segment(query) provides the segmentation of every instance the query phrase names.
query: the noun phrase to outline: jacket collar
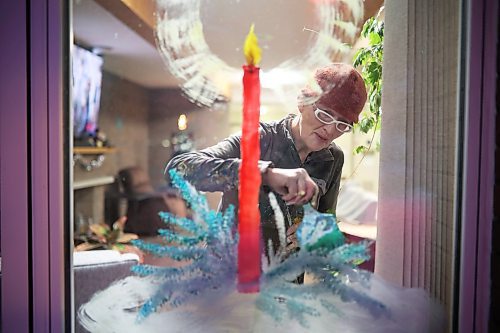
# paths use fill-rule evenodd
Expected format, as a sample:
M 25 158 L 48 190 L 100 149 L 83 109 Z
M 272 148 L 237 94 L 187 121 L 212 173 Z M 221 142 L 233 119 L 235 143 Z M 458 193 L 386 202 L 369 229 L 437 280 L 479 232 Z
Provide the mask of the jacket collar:
M 298 159 L 300 160 L 298 153 L 296 149 L 294 140 L 292 135 L 291 126 L 292 120 L 297 116 L 294 114 L 289 114 L 279 122 L 280 123 L 285 139 L 285 143 L 294 146 L 293 147 Z M 325 148 L 318 151 L 311 152 L 306 158 L 304 162 L 305 163 L 309 161 L 333 161 L 334 157 L 329 147 L 335 147 L 336 145 L 333 141 L 328 148 Z

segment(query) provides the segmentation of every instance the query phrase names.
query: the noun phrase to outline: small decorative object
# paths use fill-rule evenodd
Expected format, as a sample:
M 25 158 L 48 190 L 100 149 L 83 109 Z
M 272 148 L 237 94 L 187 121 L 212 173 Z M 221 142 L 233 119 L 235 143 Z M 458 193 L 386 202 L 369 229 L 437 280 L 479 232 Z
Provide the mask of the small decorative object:
M 96 128 L 95 134 L 93 138 L 94 140 L 94 146 L 99 147 L 104 147 L 109 146 L 109 145 L 106 134 L 98 128 Z
M 88 225 L 87 233 L 79 236 L 79 239 L 84 241 L 73 248 L 76 251 L 84 251 L 102 249 L 116 250 L 125 254 L 125 252 L 138 254 L 141 259 L 143 256 L 142 252 L 134 246 L 130 244 L 132 240 L 138 239 L 138 235 L 131 233 L 125 233 L 123 232 L 125 224 L 127 220 L 127 216 L 122 216 L 113 223 L 112 230 L 109 225 L 102 223 L 93 223 Z
M 105 159 L 105 155 L 101 154 L 98 155 L 94 158 L 88 159 L 84 158 L 82 154 L 74 154 L 73 157 L 73 166 L 77 164 L 86 171 L 90 172 L 91 171 L 100 168 L 103 164 Z

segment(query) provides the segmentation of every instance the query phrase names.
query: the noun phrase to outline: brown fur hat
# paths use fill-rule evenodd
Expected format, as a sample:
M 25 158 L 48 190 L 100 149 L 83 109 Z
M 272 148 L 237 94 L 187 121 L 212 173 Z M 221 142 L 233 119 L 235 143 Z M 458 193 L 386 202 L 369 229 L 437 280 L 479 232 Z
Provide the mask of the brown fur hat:
M 357 70 L 350 65 L 341 63 L 332 63 L 330 65 L 317 69 L 314 76 L 316 82 L 320 89 L 314 89 L 309 86 L 302 90 L 302 98 L 304 105 L 308 99 L 310 102 L 314 101 L 318 108 L 328 111 L 333 111 L 341 115 L 350 122 L 354 123 L 358 122 L 358 118 L 363 108 L 367 98 L 366 88 L 363 79 Z

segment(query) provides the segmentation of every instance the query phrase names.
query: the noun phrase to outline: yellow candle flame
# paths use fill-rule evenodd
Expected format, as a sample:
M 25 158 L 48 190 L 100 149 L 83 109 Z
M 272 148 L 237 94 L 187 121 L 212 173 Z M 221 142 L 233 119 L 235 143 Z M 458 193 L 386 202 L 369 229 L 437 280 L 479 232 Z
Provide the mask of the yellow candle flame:
M 249 32 L 245 40 L 244 47 L 244 54 L 248 65 L 252 65 L 256 66 L 260 63 L 261 57 L 261 49 L 259 48 L 258 41 L 257 37 L 254 32 L 254 24 L 252 24 Z

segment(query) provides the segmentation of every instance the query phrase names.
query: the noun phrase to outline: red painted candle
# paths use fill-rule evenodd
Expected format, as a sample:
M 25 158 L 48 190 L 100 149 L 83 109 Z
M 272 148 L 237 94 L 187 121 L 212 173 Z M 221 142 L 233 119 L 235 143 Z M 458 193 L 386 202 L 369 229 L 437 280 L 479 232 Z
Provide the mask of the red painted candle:
M 245 54 L 247 58 L 248 65 L 243 67 L 244 72 L 243 79 L 243 116 L 241 146 L 241 163 L 239 175 L 239 196 L 238 229 L 239 233 L 238 254 L 238 291 L 246 293 L 259 292 L 259 282 L 261 270 L 260 212 L 258 207 L 259 193 L 261 182 L 261 176 L 258 166 L 260 155 L 259 121 L 260 107 L 260 89 L 259 68 L 255 65 L 260 57 L 260 53 L 252 27 L 245 43 Z

